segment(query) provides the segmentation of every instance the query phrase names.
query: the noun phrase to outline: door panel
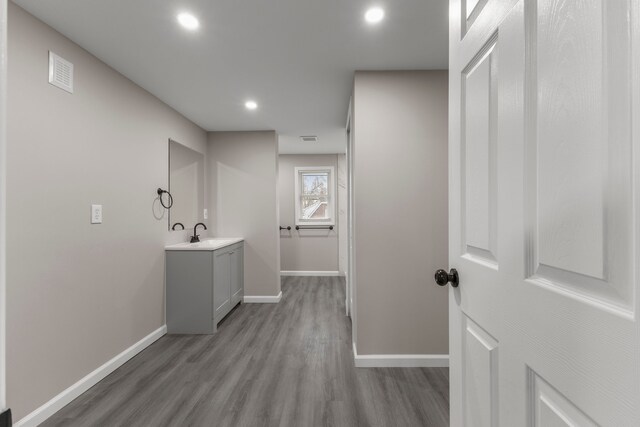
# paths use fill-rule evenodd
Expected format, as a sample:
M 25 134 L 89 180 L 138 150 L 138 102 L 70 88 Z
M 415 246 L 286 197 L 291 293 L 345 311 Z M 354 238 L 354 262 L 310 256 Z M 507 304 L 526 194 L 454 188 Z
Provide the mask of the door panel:
M 485 425 L 518 426 L 640 426 L 640 330 L 637 319 L 640 270 L 640 68 L 640 3 L 630 0 L 613 1 L 595 0 L 492 0 L 475 2 L 452 0 L 450 24 L 450 263 L 460 274 L 460 287 L 450 290 L 451 418 L 452 426 Z M 470 3 L 477 11 L 467 12 Z
M 560 393 L 532 371 L 530 371 L 531 386 L 533 393 L 533 398 L 531 403 L 532 411 L 532 420 L 531 424 L 536 427 L 570 427 L 574 426 L 587 427 L 597 427 L 597 424 L 592 420 Z
M 631 154 L 630 56 L 629 1 L 560 2 L 549 0 L 540 1 L 527 10 L 530 29 L 528 43 L 533 50 L 527 68 L 537 77 L 526 83 L 531 85 L 529 102 L 532 113 L 527 151 L 528 184 L 525 190 L 531 233 L 528 249 L 528 276 L 546 286 L 577 293 L 588 299 L 595 299 L 618 307 L 629 315 L 633 301 L 633 236 L 632 232 L 633 202 Z M 573 20 L 562 19 L 565 13 L 574 16 Z
M 473 426 L 496 426 L 498 421 L 498 342 L 478 325 L 468 318 L 465 318 L 465 327 L 463 333 L 464 368 L 463 383 L 466 425 Z
M 534 52 L 530 66 L 539 81 L 545 83 L 534 92 L 537 136 L 532 143 L 536 145 L 537 159 L 532 156 L 527 161 L 535 168 L 537 187 L 537 219 L 539 263 L 553 270 L 564 270 L 599 279 L 604 277 L 604 211 L 603 206 L 606 148 L 602 116 L 605 106 L 602 87 L 603 67 L 601 5 L 599 1 L 583 2 L 564 2 L 556 5 L 557 1 L 539 1 L 537 18 L 531 15 Z M 565 14 L 574 15 L 577 19 L 567 20 Z M 530 187 L 526 193 L 533 193 Z
M 230 280 L 231 292 L 231 305 L 234 306 L 242 300 L 243 280 L 243 249 L 241 245 L 233 250 L 230 256 L 230 270 L 231 276 Z
M 213 294 L 214 304 L 214 319 L 219 322 L 230 309 L 231 303 L 231 297 L 230 286 L 231 282 L 230 269 L 230 260 L 229 251 L 225 250 L 216 250 L 214 253 L 214 277 L 213 282 L 214 290 Z
M 470 259 L 478 258 L 482 261 L 497 264 L 497 237 L 496 144 L 497 58 L 496 37 L 492 37 L 488 43 L 462 72 L 463 115 L 462 120 L 463 132 L 461 144 L 463 167 L 460 169 L 462 173 L 462 201 L 464 220 L 462 225 L 464 252 Z
M 461 16 L 463 32 L 464 34 L 471 27 L 476 19 L 481 13 L 487 3 L 487 0 L 462 0 L 462 12 Z

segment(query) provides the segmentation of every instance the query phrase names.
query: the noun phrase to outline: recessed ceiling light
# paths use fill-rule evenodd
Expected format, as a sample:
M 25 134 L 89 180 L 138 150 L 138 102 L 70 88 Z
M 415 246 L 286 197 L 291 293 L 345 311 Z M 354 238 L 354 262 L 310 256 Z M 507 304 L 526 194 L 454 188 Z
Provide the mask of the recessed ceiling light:
M 177 17 L 178 22 L 185 28 L 192 31 L 198 29 L 200 24 L 197 18 L 191 14 L 187 13 L 180 13 Z
M 368 10 L 365 14 L 365 19 L 368 23 L 373 24 L 374 24 L 378 23 L 382 21 L 385 15 L 385 13 L 383 9 L 378 7 L 373 7 Z
M 258 106 L 258 105 L 255 101 L 251 100 L 250 100 L 246 102 L 245 101 L 245 105 L 246 109 L 251 110 L 256 110 Z

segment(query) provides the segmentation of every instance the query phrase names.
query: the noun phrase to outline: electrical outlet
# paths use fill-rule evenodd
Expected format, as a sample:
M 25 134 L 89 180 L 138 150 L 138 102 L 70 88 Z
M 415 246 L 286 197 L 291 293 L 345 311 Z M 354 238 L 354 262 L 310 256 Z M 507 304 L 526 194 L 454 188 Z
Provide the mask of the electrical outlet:
M 203 216 L 205 220 L 208 219 L 208 209 L 204 209 Z
M 102 210 L 102 205 L 91 205 L 91 223 L 94 224 L 101 224 L 102 222 L 103 217 Z

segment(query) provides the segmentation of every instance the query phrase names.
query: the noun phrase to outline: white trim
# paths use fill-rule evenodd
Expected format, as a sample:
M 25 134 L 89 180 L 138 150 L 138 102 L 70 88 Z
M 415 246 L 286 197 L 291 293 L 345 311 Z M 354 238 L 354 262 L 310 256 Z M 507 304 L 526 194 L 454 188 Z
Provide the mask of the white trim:
M 244 296 L 243 301 L 245 303 L 278 303 L 281 301 L 282 297 L 282 292 L 281 290 L 277 296 Z
M 398 367 L 403 368 L 426 367 L 449 367 L 449 354 L 403 354 L 359 355 L 357 354 L 355 342 L 353 344 L 354 362 L 356 367 L 361 368 L 381 368 Z
M 281 276 L 340 276 L 345 276 L 345 274 L 341 272 L 337 271 L 281 271 Z
M 166 324 L 148 335 L 72 385 L 46 403 L 17 422 L 14 427 L 35 427 L 43 422 L 114 371 L 160 338 L 166 334 L 167 329 Z

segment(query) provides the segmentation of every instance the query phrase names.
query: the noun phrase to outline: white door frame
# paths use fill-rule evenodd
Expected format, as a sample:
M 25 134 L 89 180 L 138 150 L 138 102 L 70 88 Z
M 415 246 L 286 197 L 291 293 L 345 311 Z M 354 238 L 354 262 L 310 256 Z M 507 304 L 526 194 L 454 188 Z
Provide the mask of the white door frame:
M 0 413 L 7 408 L 6 397 L 6 305 L 6 209 L 6 114 L 7 68 L 7 0 L 0 0 Z
M 347 213 L 347 250 L 348 254 L 346 278 L 346 298 L 348 314 L 350 316 L 352 325 L 352 344 L 355 349 L 357 327 L 356 313 L 357 309 L 355 282 L 356 284 L 355 269 L 355 244 L 354 223 L 355 211 L 354 206 L 353 157 L 354 159 L 353 146 L 353 133 L 354 129 L 352 115 L 352 111 L 353 99 L 350 99 L 346 126 L 347 132 L 347 148 L 346 153 L 347 175 L 347 196 L 348 200 Z
M 346 126 L 346 147 L 345 154 L 346 162 L 347 181 L 346 185 L 347 191 L 347 222 L 346 227 L 347 231 L 346 235 L 347 241 L 347 264 L 345 274 L 346 278 L 345 299 L 346 315 L 351 316 L 351 281 L 350 279 L 351 275 L 350 262 L 351 258 L 350 231 L 351 231 L 350 200 L 350 184 L 351 180 L 350 169 L 351 171 L 350 162 L 350 143 L 351 121 L 351 110 L 349 107 Z

